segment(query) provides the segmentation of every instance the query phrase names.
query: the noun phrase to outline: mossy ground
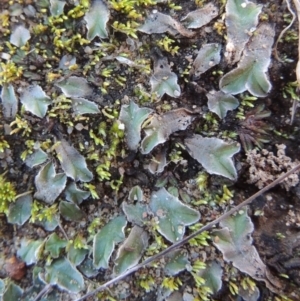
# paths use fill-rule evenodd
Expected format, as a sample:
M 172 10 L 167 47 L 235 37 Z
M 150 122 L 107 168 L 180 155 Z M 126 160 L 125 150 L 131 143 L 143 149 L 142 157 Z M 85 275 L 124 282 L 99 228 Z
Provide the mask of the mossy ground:
M 258 190 L 255 186 L 246 183 L 248 174 L 245 154 L 243 150 L 235 157 L 239 173 L 238 182 L 232 183 L 220 177 L 198 174 L 204 171 L 181 147 L 183 139 L 194 133 L 201 133 L 211 137 L 232 137 L 236 141 L 240 122 L 236 111 L 228 114 L 224 121 L 208 112 L 205 94 L 212 89 L 218 89 L 219 77 L 230 70 L 224 61 L 204 74 L 201 79 L 195 80 L 189 74 L 191 62 L 195 56 L 195 52 L 203 43 L 216 42 L 225 45 L 225 31 L 221 18 L 217 18 L 202 30 L 198 30 L 195 38 L 176 38 L 165 35 L 146 35 L 135 31 L 133 23 L 129 29 L 116 28 L 116 21 L 124 24 L 128 21 L 141 23 L 148 10 L 155 9 L 174 15 L 179 20 L 188 12 L 197 8 L 197 1 L 172 1 L 173 4 L 143 5 L 137 7 L 137 17 L 128 17 L 129 11 L 111 9 L 111 16 L 108 25 L 109 39 L 101 41 L 97 38 L 92 42 L 85 40 L 86 28 L 82 18 L 89 2 L 81 1 L 80 9 L 71 1 L 67 1 L 65 12 L 67 19 L 50 17 L 49 2 L 45 1 L 4 1 L 0 13 L 1 40 L 0 51 L 10 55 L 14 63 L 10 65 L 1 65 L 3 79 L 2 84 L 11 83 L 16 91 L 36 82 L 55 100 L 45 118 L 39 118 L 25 111 L 19 106 L 18 112 L 19 120 L 11 128 L 21 127 L 12 135 L 8 135 L 9 124 L 15 120 L 6 120 L 0 111 L 0 149 L 4 147 L 4 152 L 0 152 L 0 174 L 6 172 L 6 179 L 14 184 L 17 194 L 36 189 L 33 181 L 39 169 L 27 167 L 21 157 L 32 151 L 34 142 L 38 141 L 54 160 L 58 161 L 52 148 L 58 136 L 63 137 L 83 154 L 96 179 L 81 189 L 91 190 L 93 197 L 79 206 L 85 215 L 81 222 L 69 222 L 61 219 L 62 227 L 71 239 L 75 239 L 78 234 L 87 245 L 96 231 L 114 216 L 120 214 L 122 201 L 127 200 L 129 190 L 135 185 L 141 186 L 147 198 L 163 182 L 166 188 L 176 189 L 180 196 L 185 196 L 202 214 L 201 224 L 205 224 L 223 213 L 227 206 L 237 204 Z M 292 259 L 299 259 L 300 195 L 298 186 L 287 192 L 279 186 L 256 201 L 249 209 L 255 225 L 254 240 L 260 256 L 276 275 L 286 287 L 281 294 L 293 299 L 300 294 L 297 288 L 300 284 L 300 264 L 292 264 Z M 141 106 L 147 106 L 159 113 L 182 107 L 192 110 L 199 108 L 204 112 L 204 118 L 199 118 L 185 131 L 173 134 L 164 145 L 170 154 L 170 162 L 161 175 L 152 175 L 144 166 L 152 157 L 128 151 L 117 121 L 121 105 L 127 103 L 132 98 Z M 267 97 L 241 106 L 240 110 L 247 113 L 253 105 L 263 104 L 272 114 L 265 121 L 274 127 L 264 148 L 275 151 L 275 144 L 284 143 L 287 147 L 286 154 L 294 160 L 299 159 L 300 123 L 299 110 L 295 115 L 294 122 L 290 126 L 291 93 L 286 92 L 288 83 L 294 82 L 297 55 L 296 24 L 286 40 L 278 45 L 279 55 L 288 59 L 283 64 L 272 58 L 269 74 L 273 89 Z M 99 300 L 155 300 L 164 278 L 163 263 L 159 262 L 157 267 L 146 268 L 137 272 L 99 296 Z M 153 102 L 150 94 L 151 50 L 154 46 L 160 47 L 179 79 L 182 95 L 176 99 L 165 95 L 160 102 Z M 85 77 L 93 86 L 92 100 L 99 105 L 102 114 L 94 115 L 75 116 L 58 88 L 54 86 L 55 81 L 73 75 Z M 0 268 L 6 259 L 16 254 L 22 238 L 39 239 L 45 238 L 50 234 L 38 225 L 28 222 L 20 228 L 7 223 L 6 217 L 3 213 L 0 218 Z M 289 17 L 283 1 L 257 1 L 265 5 L 262 17 L 276 27 L 276 37 L 288 23 Z M 212 300 L 238 300 L 234 293 L 234 285 L 238 285 L 244 276 L 224 262 L 224 284 L 222 289 Z M 12 26 L 21 22 L 31 30 L 32 37 L 21 50 L 8 43 Z M 222 262 L 222 256 L 211 243 L 206 247 L 201 245 L 183 247 L 190 255 L 203 254 L 211 259 L 217 258 Z M 187 286 L 193 287 L 194 280 L 189 272 L 182 272 L 168 285 L 181 291 Z M 125 53 L 131 59 L 143 65 L 143 69 L 132 69 L 108 57 Z M 73 69 L 59 70 L 58 63 L 65 53 L 76 57 L 76 65 Z M 256 282 L 262 294 L 260 300 L 276 300 L 274 295 L 262 283 Z M 91 282 L 94 286 L 107 280 L 112 270 L 101 271 Z M 17 282 L 24 289 L 30 286 L 32 267 L 27 267 L 27 276 Z M 169 243 L 152 235 L 152 243 L 157 238 L 157 246 L 161 250 Z M 230 204 L 223 189 L 225 184 L 234 195 Z M 23 12 L 30 5 L 36 10 L 33 14 Z M 66 293 L 62 293 L 63 300 L 73 300 Z M 46 258 L 41 258 L 38 265 L 44 267 Z M 0 269 L 0 278 L 7 276 L 4 270 Z M 62 233 L 58 228 L 57 234 L 62 237 Z M 102 45 L 94 45 L 95 40 Z M 215 3 L 221 7 L 220 0 Z M 247 96 L 241 95 L 241 101 Z M 94 297 L 89 300 L 98 300 Z

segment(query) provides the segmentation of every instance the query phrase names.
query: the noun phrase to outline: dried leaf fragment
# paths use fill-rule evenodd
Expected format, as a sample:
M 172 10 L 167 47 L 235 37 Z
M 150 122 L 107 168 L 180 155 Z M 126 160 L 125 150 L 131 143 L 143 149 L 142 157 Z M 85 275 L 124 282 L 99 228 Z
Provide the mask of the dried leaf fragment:
M 226 48 L 227 54 L 225 55 L 226 59 L 229 64 L 233 64 L 239 61 L 243 50 L 250 37 L 250 34 L 255 30 L 258 23 L 258 17 L 262 9 L 262 5 L 258 5 L 254 3 L 247 0 L 228 0 L 226 6 L 226 17 L 225 21 L 227 30 L 227 36 L 228 36 Z
M 148 246 L 149 235 L 147 233 L 144 229 L 138 226 L 134 226 L 131 231 L 129 235 L 120 247 L 117 253 L 117 256 L 115 261 L 114 272 L 115 274 L 119 274 L 123 272 L 137 264 L 142 256 L 144 251 Z
M 141 146 L 141 151 L 143 154 L 147 154 L 157 145 L 165 142 L 171 134 L 177 131 L 186 129 L 196 117 L 196 114 L 190 111 L 183 108 L 170 111 L 162 115 L 154 115 L 151 119 L 151 123 L 144 128 L 146 136 L 142 141 Z
M 67 176 L 71 177 L 73 180 L 77 181 L 79 180 L 83 182 L 88 182 L 93 179 L 93 175 L 91 171 L 87 167 L 85 159 L 74 147 L 69 144 L 66 140 L 63 139 L 56 145 L 55 150 L 61 163 L 62 167 L 65 172 Z
M 216 43 L 210 43 L 212 44 L 207 44 L 203 46 L 202 47 L 199 51 L 197 56 L 194 62 L 193 63 L 193 70 L 196 77 L 199 77 L 200 75 L 219 63 L 221 59 L 220 53 L 221 49 L 221 45 Z
M 6 260 L 4 266 L 4 268 L 9 277 L 14 280 L 20 280 L 25 276 L 26 272 L 26 263 L 20 260 L 15 256 L 12 256 L 12 257 Z
M 268 23 L 262 23 L 255 32 L 251 40 L 247 45 L 244 51 L 243 56 L 237 67 L 226 74 L 221 79 L 219 85 L 221 90 L 226 93 L 235 94 L 241 93 L 247 90 L 253 95 L 257 97 L 265 97 L 272 87 L 267 75 L 268 68 L 271 61 L 271 56 L 272 46 L 274 39 L 275 31 Z
M 55 200 L 60 194 L 66 186 L 66 181 L 67 179 L 65 173 L 56 174 L 54 165 L 51 161 L 41 168 L 39 172 L 35 178 L 35 183 L 37 190 L 34 197 L 47 203 L 52 204 Z
M 182 24 L 174 19 L 168 15 L 155 11 L 153 11 L 148 17 L 145 21 L 145 22 L 142 26 L 138 28 L 138 30 L 148 34 L 157 33 L 163 33 L 167 32 L 173 36 L 181 35 L 189 38 L 194 37 L 195 33 L 191 31 L 186 29 Z
M 191 12 L 186 15 L 181 21 L 184 21 L 188 28 L 200 28 L 208 23 L 217 16 L 218 16 L 219 12 L 218 8 L 212 3 L 207 4 L 201 8 Z

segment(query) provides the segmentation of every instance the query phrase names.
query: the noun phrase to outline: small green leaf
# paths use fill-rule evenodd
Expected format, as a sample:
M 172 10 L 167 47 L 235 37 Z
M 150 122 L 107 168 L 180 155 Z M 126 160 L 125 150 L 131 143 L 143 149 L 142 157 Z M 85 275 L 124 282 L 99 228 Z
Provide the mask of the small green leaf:
M 206 44 L 200 49 L 196 58 L 193 63 L 193 71 L 196 78 L 200 77 L 200 75 L 219 63 L 221 59 L 220 53 L 221 49 L 221 45 L 216 43 L 212 43 L 210 44 Z
M 84 98 L 73 98 L 71 99 L 72 103 L 72 108 L 74 112 L 76 115 L 91 114 L 95 114 L 100 113 L 100 111 L 98 107 L 95 103 L 88 100 Z
M 132 204 L 128 204 L 125 202 L 123 202 L 122 205 L 123 212 L 124 212 L 126 216 L 128 221 L 134 224 L 141 226 L 145 225 L 144 224 L 147 220 L 147 215 L 149 211 L 148 207 L 149 206 L 138 203 L 134 205 Z
M 14 88 L 10 83 L 9 85 L 3 84 L 2 90 L 1 93 L 1 97 L 3 109 L 3 114 L 5 118 L 14 118 L 17 112 L 18 108 L 18 100 L 15 94 Z
M 2 301 L 13 301 L 21 300 L 20 298 L 22 297 L 23 293 L 23 289 L 19 286 L 15 284 L 12 282 L 10 282 L 7 287 L 7 288 L 4 293 L 2 299 Z
M 52 258 L 56 258 L 59 257 L 61 249 L 66 247 L 67 243 L 68 242 L 64 239 L 61 239 L 56 233 L 52 233 L 48 238 L 46 241 L 45 246 L 45 251 L 49 252 Z
M 32 196 L 33 195 L 29 194 L 27 195 L 19 197 L 16 202 L 10 204 L 9 211 L 7 217 L 9 223 L 16 224 L 20 226 L 24 224 L 29 218 L 31 216 L 32 200 Z
M 178 198 L 179 194 L 178 188 L 173 186 L 169 186 L 171 187 L 168 187 L 168 192 L 172 195 Z
M 70 262 L 76 266 L 77 266 L 82 263 L 86 256 L 89 252 L 89 250 L 82 248 L 75 248 L 72 244 L 68 250 L 68 258 Z
M 147 248 L 148 244 L 149 237 L 146 231 L 142 228 L 138 226 L 134 226 L 131 231 L 128 237 L 120 247 L 117 253 L 117 257 L 116 257 L 114 269 L 114 273 L 118 275 L 137 264 L 142 256 L 143 252 Z
M 68 221 L 79 221 L 83 218 L 84 214 L 76 204 L 64 201 L 61 201 L 59 204 L 59 211 L 62 216 Z
M 11 35 L 10 38 L 10 43 L 18 47 L 20 47 L 24 46 L 31 37 L 30 32 L 30 31 L 23 26 L 21 25 L 19 25 L 13 30 Z
M 59 68 L 65 70 L 69 70 L 72 66 L 76 65 L 76 57 L 73 56 L 69 54 L 65 54 L 67 55 L 64 55 L 61 59 L 59 63 Z
M 112 220 L 106 225 L 95 235 L 93 243 L 93 258 L 94 256 L 93 262 L 95 267 L 99 269 L 100 268 L 108 268 L 108 262 L 113 251 L 116 243 L 120 242 L 125 239 L 124 229 L 127 223 L 124 216 L 118 216 Z
M 45 279 L 49 284 L 56 285 L 62 289 L 72 293 L 77 293 L 84 289 L 84 280 L 80 272 L 65 258 L 61 258 L 53 261 L 50 266 L 46 267 L 46 272 Z
M 206 138 L 199 135 L 194 135 L 194 137 L 185 139 L 185 144 L 190 155 L 200 163 L 201 163 L 208 173 L 220 175 L 228 178 L 234 181 L 237 177 L 237 173 L 232 159 L 232 156 L 240 151 L 240 146 L 237 142 L 232 143 L 228 143 L 220 139 L 216 138 Z
M 55 229 L 59 224 L 59 218 L 58 214 L 51 216 L 51 218 L 50 220 L 46 218 L 41 220 L 41 221 L 36 222 L 36 224 L 40 225 L 47 231 L 51 231 L 55 230 Z
M 71 182 L 67 187 L 64 192 L 64 194 L 66 198 L 69 202 L 73 202 L 78 205 L 79 205 L 86 199 L 90 196 L 90 192 L 89 191 L 85 191 L 78 188 L 75 182 Z
M 46 94 L 39 85 L 32 85 L 28 87 L 24 90 L 24 91 L 20 98 L 21 101 L 24 105 L 26 110 L 37 116 L 41 118 L 43 118 L 46 114 L 48 107 L 51 103 L 52 102 L 49 96 L 46 95 Z
M 20 249 L 17 251 L 17 255 L 28 265 L 35 263 L 39 260 L 41 252 L 44 246 L 44 241 L 42 240 L 29 240 L 25 239 L 23 240 L 22 240 Z
M 48 155 L 44 151 L 39 148 L 36 150 L 30 155 L 26 157 L 25 163 L 28 167 L 32 168 L 35 166 L 39 165 L 43 163 L 48 159 Z
M 165 257 L 167 262 L 164 268 L 165 273 L 168 275 L 173 276 L 177 274 L 186 269 L 187 266 L 191 264 L 190 263 L 186 255 L 183 254 L 182 251 L 178 250 L 175 251 L 169 254 Z
M 65 1 L 57 0 L 50 0 L 50 11 L 52 16 L 58 16 L 62 14 L 64 9 L 64 7 L 66 3 Z
M 71 76 L 58 82 L 55 85 L 59 87 L 62 91 L 66 97 L 72 97 L 79 98 L 87 96 L 92 94 L 93 90 L 92 89 L 85 78 L 81 77 Z
M 253 95 L 257 97 L 265 97 L 271 88 L 271 84 L 266 73 L 268 69 L 271 59 L 270 59 L 275 32 L 271 25 L 263 23 L 258 28 L 250 41 L 244 51 L 243 56 L 237 67 L 222 77 L 219 84 L 221 90 L 226 93 L 233 94 L 243 93 L 246 89 Z
M 206 94 L 206 95 L 208 99 L 208 106 L 209 110 L 215 113 L 222 119 L 226 117 L 227 111 L 236 109 L 239 105 L 239 101 L 233 96 L 230 94 L 225 94 L 224 92 L 220 91 L 215 91 L 213 90 Z
M 158 191 L 152 193 L 150 202 L 149 206 L 151 210 L 155 215 L 158 219 L 159 222 L 158 227 L 158 231 L 167 239 L 172 242 L 175 242 L 183 238 L 185 231 L 185 226 L 190 225 L 197 222 L 200 218 L 199 212 L 187 206 L 179 201 L 179 199 L 168 193 L 165 188 L 162 188 Z
M 108 37 L 108 34 L 106 28 L 106 23 L 108 22 L 109 18 L 109 11 L 106 4 L 101 0 L 94 0 L 89 10 L 85 15 L 84 20 L 86 21 L 87 25 L 86 25 L 88 30 L 87 37 L 87 39 L 91 41 L 92 40 L 97 36 L 100 38 L 104 39 Z
M 128 199 L 132 201 L 136 201 L 141 202 L 143 201 L 143 191 L 140 186 L 136 185 L 137 186 L 132 187 L 129 193 Z
M 99 273 L 98 269 L 95 268 L 93 264 L 93 260 L 90 258 L 86 258 L 80 266 L 78 267 L 81 272 L 88 278 L 97 276 Z
M 73 180 L 77 181 L 79 180 L 83 182 L 88 182 L 93 179 L 93 175 L 87 167 L 85 159 L 75 148 L 68 144 L 67 140 L 62 139 L 59 144 L 56 145 L 55 150 L 61 163 L 62 167 L 65 172 L 67 176 L 71 177 Z
M 147 154 L 157 145 L 165 142 L 171 134 L 177 131 L 181 130 L 185 130 L 191 123 L 194 119 L 196 115 L 194 113 L 182 108 L 170 111 L 169 111 L 162 115 L 154 115 L 151 119 L 150 124 L 145 127 L 144 130 L 146 134 L 145 138 L 141 141 L 141 151 L 143 154 Z
M 222 279 L 223 271 L 221 266 L 218 262 L 214 261 L 210 261 L 212 262 L 206 263 L 206 268 L 202 270 L 199 270 L 198 275 L 204 279 L 205 279 L 205 286 L 210 288 L 213 295 L 214 294 L 215 294 L 221 289 L 222 285 Z
M 223 253 L 224 259 L 228 262 L 232 262 L 233 266 L 240 270 L 240 271 L 249 275 L 256 280 L 264 280 L 266 273 L 266 266 L 262 261 L 256 249 L 252 244 L 253 238 L 249 235 L 254 231 L 254 226 L 250 218 L 247 214 L 246 207 L 244 210 L 220 222 L 222 229 L 213 231 L 214 241 L 215 246 Z
M 219 14 L 218 8 L 212 3 L 208 3 L 201 8 L 196 10 L 189 13 L 182 19 L 180 20 L 182 21 L 186 24 L 187 28 L 200 28 L 205 25 L 207 24 Z
M 61 173 L 56 175 L 54 165 L 51 161 L 41 168 L 39 172 L 35 178 L 35 183 L 37 190 L 34 197 L 47 203 L 52 204 L 64 189 L 66 185 L 67 178 L 65 174 Z
M 45 282 L 40 278 L 43 274 L 43 269 L 40 267 L 35 266 L 33 269 L 32 274 L 32 283 L 33 285 L 25 291 L 22 297 L 22 301 L 34 301 L 35 296 L 37 296 L 45 287 Z M 60 299 L 60 295 L 61 293 L 57 290 L 53 290 L 51 291 L 50 291 L 39 300 L 44 301 L 56 301 Z
M 142 124 L 149 115 L 154 110 L 147 108 L 140 108 L 132 101 L 130 101 L 129 105 L 122 105 L 120 113 L 119 119 L 125 126 L 125 137 L 127 145 L 130 150 L 137 150 L 139 143 L 141 139 L 141 135 L 140 133 Z
M 226 15 L 225 22 L 227 30 L 227 42 L 226 49 L 227 53 L 226 58 L 229 63 L 233 64 L 239 61 L 243 50 L 251 35 L 250 35 L 256 27 L 258 23 L 258 17 L 262 9 L 262 5 L 258 5 L 254 3 L 247 0 L 228 0 L 226 4 Z
M 151 93 L 156 93 L 159 99 L 165 94 L 167 94 L 172 97 L 178 98 L 180 96 L 181 92 L 180 86 L 179 86 L 177 82 L 178 78 L 176 74 L 172 72 L 167 60 L 165 57 L 157 57 L 154 61 L 154 72 L 150 79 L 151 89 Z

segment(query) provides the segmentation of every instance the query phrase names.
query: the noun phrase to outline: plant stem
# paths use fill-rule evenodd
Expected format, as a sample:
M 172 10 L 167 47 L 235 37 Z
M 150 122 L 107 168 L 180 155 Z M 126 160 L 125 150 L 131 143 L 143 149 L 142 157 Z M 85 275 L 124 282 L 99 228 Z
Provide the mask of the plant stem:
M 30 190 L 23 193 L 19 194 L 14 198 L 17 199 L 21 197 L 25 196 L 32 193 L 32 190 Z

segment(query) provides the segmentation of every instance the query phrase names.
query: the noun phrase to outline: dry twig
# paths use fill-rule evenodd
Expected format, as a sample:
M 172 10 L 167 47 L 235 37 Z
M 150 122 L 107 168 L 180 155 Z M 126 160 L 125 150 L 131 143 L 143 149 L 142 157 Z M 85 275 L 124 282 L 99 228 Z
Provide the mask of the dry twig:
M 298 90 L 300 87 L 300 39 L 298 39 L 298 60 L 296 68 L 296 75 L 298 86 Z M 298 21 L 298 36 L 300 33 L 300 1 L 298 0 L 293 0 L 294 4 L 296 8 L 296 10 Z
M 294 22 L 296 18 L 296 14 L 294 12 L 291 7 L 290 2 L 289 0 L 286 0 L 286 2 L 288 9 L 292 16 L 292 19 L 289 25 L 282 30 L 277 39 L 274 46 L 274 56 L 278 61 L 282 62 L 284 61 L 279 58 L 277 49 L 279 41 L 280 41 L 285 33 L 290 29 Z M 295 0 L 293 1 L 297 1 L 299 0 Z

